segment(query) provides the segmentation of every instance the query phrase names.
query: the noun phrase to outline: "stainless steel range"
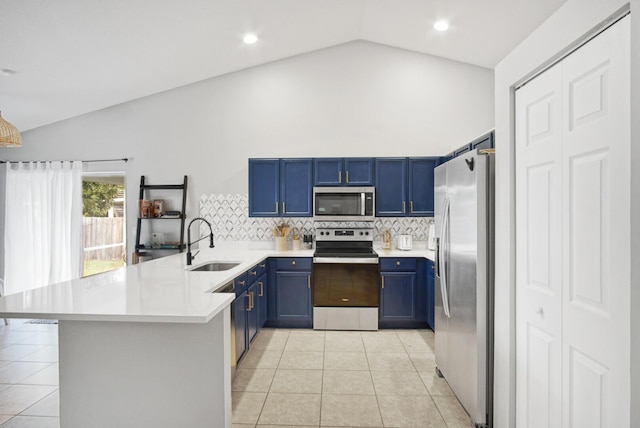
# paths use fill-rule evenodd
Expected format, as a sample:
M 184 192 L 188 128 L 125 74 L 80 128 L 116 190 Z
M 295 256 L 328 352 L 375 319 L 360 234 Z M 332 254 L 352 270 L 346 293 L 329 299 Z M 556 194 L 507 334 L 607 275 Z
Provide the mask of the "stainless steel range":
M 323 330 L 378 330 L 379 282 L 378 254 L 373 250 L 373 228 L 317 228 L 316 233 L 316 248 L 313 261 L 313 281 L 314 329 Z

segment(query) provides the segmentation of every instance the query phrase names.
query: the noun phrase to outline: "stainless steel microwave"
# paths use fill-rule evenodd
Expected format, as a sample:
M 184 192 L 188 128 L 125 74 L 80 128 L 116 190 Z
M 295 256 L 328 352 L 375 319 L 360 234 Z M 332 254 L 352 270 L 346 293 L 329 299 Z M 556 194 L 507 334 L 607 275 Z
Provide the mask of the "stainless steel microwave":
M 314 221 L 374 221 L 375 217 L 375 187 L 313 187 L 313 199 Z

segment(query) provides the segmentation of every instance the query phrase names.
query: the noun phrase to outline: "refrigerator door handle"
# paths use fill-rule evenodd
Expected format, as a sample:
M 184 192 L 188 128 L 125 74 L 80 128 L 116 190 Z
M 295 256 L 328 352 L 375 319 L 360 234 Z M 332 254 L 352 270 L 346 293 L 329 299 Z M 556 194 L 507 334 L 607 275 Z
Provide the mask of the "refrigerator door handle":
M 435 276 L 439 278 L 440 278 L 440 238 L 435 238 Z
M 445 315 L 450 319 L 450 309 L 449 305 L 447 269 L 446 261 L 449 241 L 447 234 L 449 231 L 450 198 L 445 198 L 444 204 L 443 217 L 440 236 L 441 238 L 441 247 L 439 253 L 440 277 L 441 278 L 440 283 L 443 307 Z

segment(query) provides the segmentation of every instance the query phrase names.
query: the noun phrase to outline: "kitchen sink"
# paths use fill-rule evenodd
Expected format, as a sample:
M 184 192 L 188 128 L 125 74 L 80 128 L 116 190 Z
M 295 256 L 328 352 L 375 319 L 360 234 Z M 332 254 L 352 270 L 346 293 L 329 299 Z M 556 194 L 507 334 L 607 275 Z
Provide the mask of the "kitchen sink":
M 191 271 L 199 271 L 216 272 L 229 270 L 239 265 L 241 262 L 209 262 L 195 268 L 191 269 Z

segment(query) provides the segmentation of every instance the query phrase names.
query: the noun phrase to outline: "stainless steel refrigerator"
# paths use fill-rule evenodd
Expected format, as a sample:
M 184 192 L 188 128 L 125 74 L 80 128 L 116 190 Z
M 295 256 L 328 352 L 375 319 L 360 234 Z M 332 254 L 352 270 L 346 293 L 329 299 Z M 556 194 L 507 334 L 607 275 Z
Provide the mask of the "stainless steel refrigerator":
M 494 263 L 493 259 L 494 231 L 494 155 L 483 150 L 473 150 L 453 159 L 435 168 L 436 279 L 435 302 L 435 349 L 438 374 L 444 377 L 476 426 L 492 426 L 493 366 L 493 305 Z

